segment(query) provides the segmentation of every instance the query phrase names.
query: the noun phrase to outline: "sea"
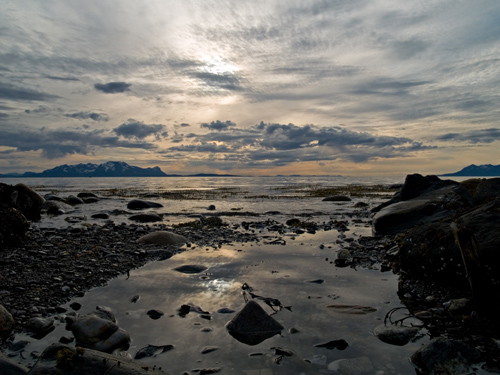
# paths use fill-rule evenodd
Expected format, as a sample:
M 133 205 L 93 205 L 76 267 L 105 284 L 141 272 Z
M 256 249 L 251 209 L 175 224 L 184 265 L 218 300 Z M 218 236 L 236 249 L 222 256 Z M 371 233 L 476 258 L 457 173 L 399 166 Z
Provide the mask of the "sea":
M 407 313 L 397 294 L 398 275 L 377 268 L 337 268 L 332 262 L 341 250 L 361 237 L 372 235 L 369 216 L 355 222 L 351 214 L 357 202 L 364 202 L 370 209 L 390 198 L 395 193 L 394 186 L 404 182 L 405 176 L 376 177 L 302 176 L 274 177 L 167 177 L 145 178 L 16 178 L 0 180 L 8 184 L 24 183 L 41 194 L 76 195 L 80 192 L 92 192 L 102 198 L 98 203 L 80 205 L 70 215 L 84 218 L 76 224 L 57 217 L 45 217 L 34 225 L 45 228 L 73 225 L 99 225 L 99 221 L 89 219 L 92 213 L 117 209 L 126 210 L 127 201 L 139 197 L 161 203 L 164 207 L 152 210 L 163 215 L 167 225 L 196 219 L 207 214 L 218 214 L 226 223 L 237 224 L 244 220 L 267 219 L 282 222 L 293 217 L 320 222 L 335 219 L 347 220 L 349 230 L 344 232 L 335 230 L 284 234 L 286 240 L 278 244 L 258 243 L 229 243 L 216 248 L 186 247 L 183 252 L 163 261 L 152 262 L 68 302 L 67 307 L 74 302 L 81 304 L 80 314 L 90 313 L 98 306 L 106 306 L 114 312 L 119 326 L 129 332 L 131 339 L 130 349 L 117 354 L 133 358 L 139 350 L 150 345 L 158 346 L 173 345 L 173 349 L 165 352 L 159 350 L 151 357 L 139 359 L 145 366 L 162 369 L 171 374 L 187 374 L 210 373 L 256 375 L 285 374 L 341 374 L 342 363 L 353 366 L 343 374 L 391 374 L 414 375 L 417 371 L 408 358 L 430 340 L 424 328 L 418 338 L 404 346 L 389 345 L 379 340 L 374 333 L 377 327 L 383 326 L 389 312 L 394 310 L 402 318 Z M 276 313 L 263 303 L 263 308 L 284 327 L 283 332 L 254 345 L 241 342 L 227 333 L 226 324 L 246 305 L 241 291 L 245 282 L 260 296 L 278 299 L 285 306 L 292 306 Z M 18 335 L 17 340 L 29 340 L 27 351 L 38 352 L 68 333 L 63 322 L 56 321 L 56 329 L 42 339 L 36 340 L 25 335 Z M 195 264 L 205 266 L 208 270 L 202 274 L 185 274 L 175 270 L 178 266 Z M 186 304 L 197 306 L 210 314 L 191 313 L 183 317 L 178 314 L 179 307 Z M 327 193 L 348 195 L 353 199 L 349 202 L 325 202 L 322 197 Z M 347 348 L 329 348 L 318 346 L 335 340 L 346 340 Z M 146 312 L 154 309 L 165 313 L 160 319 L 151 319 Z M 332 306 L 354 306 L 354 313 L 348 314 Z M 129 223 L 126 215 L 112 217 L 114 221 Z M 24 362 L 31 366 L 34 360 L 29 357 Z M 408 325 L 419 321 L 404 320 Z

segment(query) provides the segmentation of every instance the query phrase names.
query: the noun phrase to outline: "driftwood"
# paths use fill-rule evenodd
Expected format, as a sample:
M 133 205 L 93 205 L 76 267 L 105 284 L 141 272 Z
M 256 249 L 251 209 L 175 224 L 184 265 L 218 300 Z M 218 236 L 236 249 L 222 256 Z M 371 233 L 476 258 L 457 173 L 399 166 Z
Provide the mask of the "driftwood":
M 500 300 L 497 287 L 493 282 L 486 267 L 482 263 L 480 253 L 474 233 L 467 227 L 458 225 L 454 222 L 451 227 L 460 250 L 466 271 L 466 276 L 468 280 L 472 293 L 473 300 L 478 313 L 482 316 L 487 317 L 491 317 L 498 314 L 497 310 Z

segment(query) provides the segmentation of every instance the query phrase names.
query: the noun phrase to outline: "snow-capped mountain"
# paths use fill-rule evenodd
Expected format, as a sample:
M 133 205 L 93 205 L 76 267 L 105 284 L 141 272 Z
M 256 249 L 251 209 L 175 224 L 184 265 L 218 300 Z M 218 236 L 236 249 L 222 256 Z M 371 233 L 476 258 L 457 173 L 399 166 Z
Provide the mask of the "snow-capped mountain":
M 40 173 L 26 172 L 23 177 L 162 177 L 167 175 L 158 167 L 148 168 L 141 168 L 136 166 L 132 166 L 122 161 L 110 161 L 99 165 L 90 163 L 73 165 L 64 164 L 51 169 L 46 170 Z

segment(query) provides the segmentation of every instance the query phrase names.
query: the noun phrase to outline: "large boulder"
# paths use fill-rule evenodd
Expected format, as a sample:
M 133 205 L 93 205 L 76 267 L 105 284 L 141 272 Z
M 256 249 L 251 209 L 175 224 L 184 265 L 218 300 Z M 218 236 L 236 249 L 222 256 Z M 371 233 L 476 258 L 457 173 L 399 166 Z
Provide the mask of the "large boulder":
M 401 237 L 399 243 L 399 257 L 401 269 L 416 276 L 425 277 L 457 286 L 467 286 L 466 274 L 459 247 L 456 242 L 448 220 L 437 223 L 433 222 L 414 227 Z M 481 261 L 493 281 L 500 282 L 500 230 L 500 200 L 496 200 L 477 207 L 453 219 L 461 225 L 469 229 L 474 235 L 477 243 Z
M 467 190 L 459 184 L 450 184 L 435 190 L 428 190 L 423 194 L 411 199 L 402 201 L 389 205 L 377 212 L 373 219 L 372 224 L 374 233 L 378 235 L 391 235 L 403 232 L 418 225 L 435 222 L 450 217 L 471 206 L 472 202 L 472 198 Z
M 165 372 L 121 356 L 120 357 L 86 348 L 84 349 L 79 347 L 75 348 L 62 344 L 57 343 L 51 345 L 46 348 L 28 374 L 31 375 L 62 375 L 66 374 L 71 375 L 104 374 L 121 375 L 155 375 L 166 374 Z
M 1 245 L 10 245 L 14 244 L 18 242 L 24 238 L 26 233 L 30 226 L 29 222 L 26 219 L 18 210 L 3 203 L 0 203 L 0 250 L 2 247 Z
M 12 207 L 20 211 L 24 215 L 26 219 L 33 221 L 38 221 L 41 217 L 40 213 L 42 204 L 46 200 L 29 187 L 23 184 L 17 184 L 13 186 L 2 183 L 0 183 L 0 202 L 10 207 Z
M 171 232 L 165 231 L 156 231 L 158 232 L 153 232 L 145 235 L 141 237 L 136 241 L 139 243 L 143 243 L 160 245 L 167 246 L 177 246 L 185 244 L 187 240 L 184 236 L 176 234 Z

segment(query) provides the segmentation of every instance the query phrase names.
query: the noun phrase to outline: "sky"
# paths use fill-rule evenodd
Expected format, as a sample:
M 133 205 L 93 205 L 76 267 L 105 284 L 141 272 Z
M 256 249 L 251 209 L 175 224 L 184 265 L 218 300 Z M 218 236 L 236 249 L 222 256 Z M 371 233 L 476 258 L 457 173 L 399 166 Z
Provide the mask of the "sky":
M 0 15 L 0 173 L 40 171 L 64 164 L 122 161 L 141 167 L 159 166 L 165 173 L 211 173 L 253 175 L 292 174 L 374 176 L 378 175 L 433 174 L 453 172 L 471 164 L 500 164 L 500 0 L 412 0 L 248 0 L 85 0 L 3 0 Z

